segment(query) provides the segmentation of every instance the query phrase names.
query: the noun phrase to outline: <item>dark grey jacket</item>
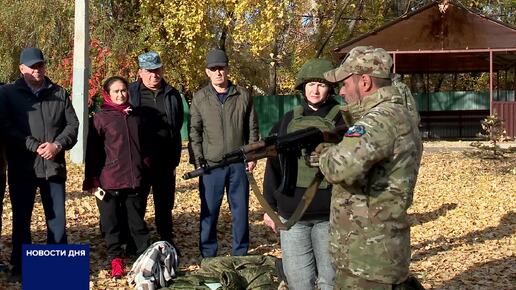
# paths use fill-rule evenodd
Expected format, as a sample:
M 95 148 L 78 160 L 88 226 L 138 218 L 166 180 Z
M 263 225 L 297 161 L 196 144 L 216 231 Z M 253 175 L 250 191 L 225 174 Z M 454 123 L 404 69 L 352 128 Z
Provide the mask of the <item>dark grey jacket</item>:
M 247 90 L 239 86 L 230 85 L 228 96 L 223 104 L 219 100 L 213 87 L 211 84 L 194 93 L 190 110 L 191 117 L 190 122 L 190 139 L 193 156 L 192 160 L 198 168 L 202 159 L 206 160 L 211 165 L 221 161 L 223 155 L 232 151 L 246 144 L 258 141 L 259 137 L 258 122 L 252 98 Z
M 66 178 L 66 166 L 64 154 L 64 150 L 69 150 L 76 144 L 79 124 L 76 114 L 66 91 L 58 85 L 53 83 L 47 78 L 45 87 L 35 96 L 22 77 L 13 83 L 0 87 L 0 133 L 6 142 L 9 174 L 34 174 L 40 178 L 47 178 L 55 176 Z M 62 151 L 52 160 L 45 160 L 36 153 L 38 146 L 46 142 L 56 142 L 62 145 Z

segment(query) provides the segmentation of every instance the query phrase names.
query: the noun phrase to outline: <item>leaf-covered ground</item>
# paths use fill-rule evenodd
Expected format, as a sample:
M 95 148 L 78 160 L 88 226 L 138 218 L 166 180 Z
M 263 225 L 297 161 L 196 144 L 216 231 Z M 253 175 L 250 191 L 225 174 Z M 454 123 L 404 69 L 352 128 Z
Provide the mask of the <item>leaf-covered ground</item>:
M 503 160 L 482 160 L 464 156 L 460 150 L 429 150 L 425 152 L 415 193 L 413 206 L 409 210 L 412 222 L 412 272 L 418 276 L 427 289 L 514 289 L 516 282 L 516 153 Z M 129 289 L 126 279 L 115 281 L 110 279 L 104 241 L 100 235 L 98 224 L 98 211 L 93 197 L 83 194 L 80 189 L 83 174 L 81 166 L 70 166 L 67 187 L 67 224 L 70 243 L 87 243 L 91 245 L 90 289 Z M 182 253 L 181 270 L 195 270 L 200 261 L 200 256 L 197 248 L 199 207 L 197 180 L 185 181 L 178 179 L 174 217 L 176 243 Z M 253 196 L 250 209 L 251 233 L 251 254 L 267 254 L 281 256 L 278 239 L 262 222 L 262 211 Z M 231 248 L 231 218 L 225 200 L 219 223 L 219 255 L 229 255 Z M 0 241 L 1 252 L 0 257 L 1 261 L 8 261 L 12 217 L 10 204 L 7 198 L 4 207 L 2 235 Z M 34 209 L 32 229 L 34 243 L 45 243 L 46 231 L 42 207 L 39 201 Z M 21 284 L 8 284 L 3 273 L 0 277 L 0 289 L 21 289 Z M 154 239 L 155 237 L 153 211 L 150 205 L 146 216 Z M 261 184 L 263 175 L 264 161 L 257 168 L 255 175 Z M 192 168 L 186 164 L 186 155 L 178 171 L 178 176 Z M 132 260 L 128 259 L 126 270 L 130 269 Z

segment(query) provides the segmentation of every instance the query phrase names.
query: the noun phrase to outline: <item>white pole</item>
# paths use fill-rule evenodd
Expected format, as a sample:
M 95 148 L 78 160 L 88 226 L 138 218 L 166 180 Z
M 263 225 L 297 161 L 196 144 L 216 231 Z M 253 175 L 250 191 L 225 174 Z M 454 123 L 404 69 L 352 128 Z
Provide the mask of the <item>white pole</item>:
M 89 36 L 88 13 L 88 0 L 75 0 L 75 23 L 74 44 L 73 67 L 73 76 L 72 103 L 80 122 L 78 138 L 78 141 L 71 151 L 71 161 L 78 164 L 84 163 L 87 134 L 88 132 L 88 110 L 87 103 L 88 91 L 89 61 L 88 57 L 89 53 Z

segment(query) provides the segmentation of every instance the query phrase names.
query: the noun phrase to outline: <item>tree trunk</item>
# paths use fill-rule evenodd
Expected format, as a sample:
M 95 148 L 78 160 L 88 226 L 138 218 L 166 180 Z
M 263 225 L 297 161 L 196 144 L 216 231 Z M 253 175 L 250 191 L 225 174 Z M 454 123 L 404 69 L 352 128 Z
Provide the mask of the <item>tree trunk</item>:
M 363 5 L 364 0 L 361 0 L 357 5 L 354 13 L 357 17 L 358 19 L 361 16 L 364 8 L 364 3 Z M 348 24 L 349 38 L 353 35 L 354 30 L 356 26 L 357 21 L 358 20 L 354 19 L 352 21 L 351 19 L 349 26 Z
M 277 68 L 275 63 L 269 67 L 269 84 L 267 92 L 267 95 L 276 95 L 277 91 Z
M 424 76 L 421 74 L 413 74 L 411 78 L 411 91 L 414 92 L 421 93 L 426 91 L 424 79 Z
M 218 48 L 224 51 L 226 51 L 226 42 L 228 30 L 228 25 L 224 25 L 222 28 L 221 34 L 218 43 Z M 232 20 L 229 22 L 233 22 L 233 11 L 229 11 L 231 12 L 228 12 L 228 17 Z
M 435 84 L 433 92 L 437 92 L 441 91 L 442 84 L 444 80 L 445 76 L 444 74 L 439 74 L 438 77 L 436 84 Z
M 456 91 L 457 89 L 458 74 L 456 73 L 455 72 L 452 76 L 452 82 L 451 89 L 452 91 Z
M 275 58 L 276 58 L 278 51 L 278 41 L 274 40 L 271 53 L 273 56 L 270 63 L 269 64 L 269 78 L 267 91 L 267 95 L 276 95 L 277 89 L 277 66 Z

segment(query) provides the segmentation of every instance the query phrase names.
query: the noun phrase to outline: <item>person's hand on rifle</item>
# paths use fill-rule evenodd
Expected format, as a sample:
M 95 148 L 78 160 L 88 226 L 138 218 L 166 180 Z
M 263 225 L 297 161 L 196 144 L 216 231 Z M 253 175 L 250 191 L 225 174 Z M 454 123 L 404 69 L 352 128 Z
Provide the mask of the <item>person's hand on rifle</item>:
M 272 219 L 271 219 L 267 213 L 264 213 L 263 220 L 265 224 L 266 225 L 272 229 L 275 233 L 277 233 L 275 224 Z
M 305 160 L 308 166 L 313 167 L 319 167 L 319 157 L 323 150 L 329 147 L 335 145 L 331 143 L 320 143 L 310 155 L 305 155 Z
M 198 160 L 194 166 L 195 169 L 199 169 L 205 167 L 209 166 L 208 165 L 207 161 L 203 158 L 202 157 L 198 159 Z
M 249 161 L 248 163 L 247 161 L 247 165 L 246 169 L 248 172 L 252 172 L 256 166 L 257 162 L 258 161 Z

